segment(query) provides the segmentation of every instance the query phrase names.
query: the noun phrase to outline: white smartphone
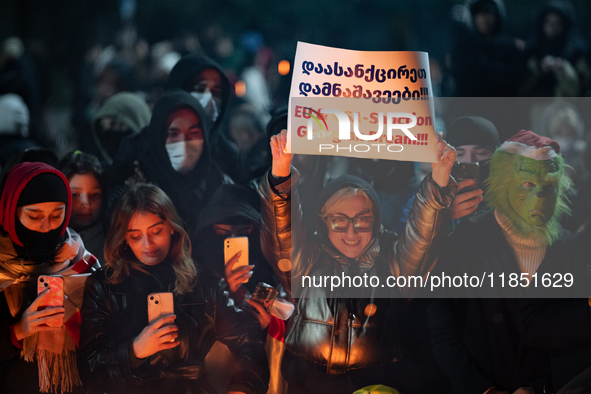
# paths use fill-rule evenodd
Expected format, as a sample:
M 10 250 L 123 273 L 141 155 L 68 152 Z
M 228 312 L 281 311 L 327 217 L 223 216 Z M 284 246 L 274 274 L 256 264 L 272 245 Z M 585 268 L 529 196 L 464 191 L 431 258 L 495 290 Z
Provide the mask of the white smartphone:
M 240 237 L 226 238 L 224 244 L 224 250 L 225 264 L 241 250 L 242 253 L 238 260 L 234 265 L 234 269 L 239 267 L 248 265 L 248 260 L 249 255 L 248 250 L 248 237 Z
M 150 324 L 155 320 L 164 315 L 173 314 L 174 310 L 173 294 L 169 292 L 164 292 L 162 293 L 153 293 L 148 295 L 148 318 Z

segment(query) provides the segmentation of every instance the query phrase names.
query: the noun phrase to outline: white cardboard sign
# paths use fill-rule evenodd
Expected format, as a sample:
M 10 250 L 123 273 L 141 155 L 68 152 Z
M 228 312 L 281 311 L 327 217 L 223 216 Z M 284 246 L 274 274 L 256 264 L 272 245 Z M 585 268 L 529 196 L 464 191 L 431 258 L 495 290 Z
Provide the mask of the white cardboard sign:
M 291 87 L 288 114 L 288 151 L 300 154 L 331 155 L 352 157 L 431 162 L 435 162 L 436 142 L 434 125 L 435 116 L 427 52 L 375 52 L 347 50 L 298 42 Z

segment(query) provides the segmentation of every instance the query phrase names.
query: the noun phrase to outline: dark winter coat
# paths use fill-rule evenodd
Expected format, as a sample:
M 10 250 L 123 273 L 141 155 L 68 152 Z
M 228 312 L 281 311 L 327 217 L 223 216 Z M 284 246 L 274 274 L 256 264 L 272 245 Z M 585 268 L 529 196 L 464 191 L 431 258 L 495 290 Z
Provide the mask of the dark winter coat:
M 520 339 L 519 298 L 478 298 L 500 296 L 500 282 L 491 290 L 479 289 L 475 292 L 462 293 L 464 298 L 449 299 L 443 298 L 434 300 L 430 307 L 431 337 L 435 358 L 443 371 L 451 380 L 454 393 L 483 393 L 492 386 L 512 392 L 523 386 L 530 386 L 541 390 L 541 381 L 547 369 L 547 364 L 539 351 L 527 347 Z M 506 280 L 511 273 L 521 273 L 519 265 L 493 213 L 491 212 L 462 221 L 448 240 L 439 260 L 436 270 L 438 274 L 444 273 L 449 276 L 480 273 L 493 274 L 497 281 L 499 273 L 504 273 Z
M 164 262 L 156 266 L 146 268 L 150 274 L 145 274 L 134 270 L 129 277 L 119 284 L 109 284 L 104 272 L 99 272 L 87 281 L 82 317 L 82 328 L 79 355 L 81 373 L 83 382 L 91 393 L 156 393 L 172 392 L 176 394 L 193 393 L 216 393 L 204 379 L 203 360 L 217 339 L 226 344 L 236 357 L 238 367 L 230 384 L 230 389 L 252 393 L 266 393 L 269 375 L 265 350 L 256 322 L 234 307 L 233 303 L 224 292 L 224 285 L 201 277 L 191 293 L 174 296 L 175 325 L 179 327 L 178 346 L 155 354 L 145 359 L 137 359 L 133 352 L 133 341 L 148 324 L 147 297 L 150 293 L 172 291 L 174 284 L 174 272 L 168 263 Z

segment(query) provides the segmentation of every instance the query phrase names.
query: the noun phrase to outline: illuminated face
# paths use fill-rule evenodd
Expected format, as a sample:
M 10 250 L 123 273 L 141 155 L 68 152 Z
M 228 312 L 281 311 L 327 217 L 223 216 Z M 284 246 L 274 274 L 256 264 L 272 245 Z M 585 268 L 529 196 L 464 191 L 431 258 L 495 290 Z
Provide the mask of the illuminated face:
M 98 218 L 100 213 L 102 201 L 102 191 L 99 183 L 93 174 L 75 174 L 70 180 L 70 186 L 72 193 L 72 211 L 70 223 L 75 229 L 84 228 L 94 223 Z
M 539 161 L 529 158 L 523 157 L 519 168 L 512 178 L 508 179 L 508 194 L 509 202 L 514 211 L 525 220 L 526 224 L 538 226 L 544 225 L 553 214 L 557 199 L 558 181 L 560 174 L 558 170 L 558 166 L 555 160 L 547 160 Z
M 144 264 L 152 266 L 159 264 L 166 258 L 169 252 L 173 230 L 170 224 L 155 214 L 149 213 L 135 212 L 128 225 L 126 236 L 127 243 L 138 260 Z
M 17 208 L 17 216 L 19 220 L 27 229 L 38 232 L 45 233 L 58 228 L 61 226 L 65 218 L 66 212 L 66 205 L 62 202 L 47 202 L 43 203 L 32 204 Z
M 463 145 L 456 148 L 457 155 L 456 160 L 460 162 L 465 163 L 480 162 L 489 159 L 493 153 L 490 149 L 482 147 L 478 145 Z
M 356 231 L 353 223 L 348 223 L 345 231 L 334 231 L 330 222 L 325 219 L 328 231 L 328 237 L 332 244 L 340 253 L 349 258 L 356 258 L 363 252 L 371 240 L 373 233 L 372 231 Z M 344 219 L 340 220 L 344 223 L 347 216 L 350 220 L 355 217 L 373 216 L 370 204 L 368 198 L 358 193 L 356 196 L 349 200 L 345 207 L 334 214 L 330 216 L 333 219 L 340 216 Z

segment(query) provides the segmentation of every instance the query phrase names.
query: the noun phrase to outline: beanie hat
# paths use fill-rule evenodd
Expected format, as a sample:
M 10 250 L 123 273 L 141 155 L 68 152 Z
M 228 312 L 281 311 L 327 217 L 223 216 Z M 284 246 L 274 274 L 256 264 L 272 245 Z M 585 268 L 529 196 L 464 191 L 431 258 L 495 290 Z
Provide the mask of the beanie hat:
M 556 158 L 560 151 L 560 147 L 557 142 L 548 137 L 538 135 L 529 130 L 520 130 L 517 134 L 506 141 L 502 144 L 499 150 L 518 155 L 531 158 L 535 160 L 550 160 Z
M 49 202 L 62 202 L 67 204 L 68 200 L 68 190 L 61 177 L 53 173 L 41 173 L 32 178 L 21 192 L 17 202 L 17 208 L 28 205 Z
M 457 148 L 464 145 L 477 145 L 488 149 L 493 153 L 500 145 L 500 141 L 498 132 L 495 126 L 491 121 L 479 116 L 463 116 L 455 120 L 450 126 L 446 134 L 446 141 L 451 145 Z

